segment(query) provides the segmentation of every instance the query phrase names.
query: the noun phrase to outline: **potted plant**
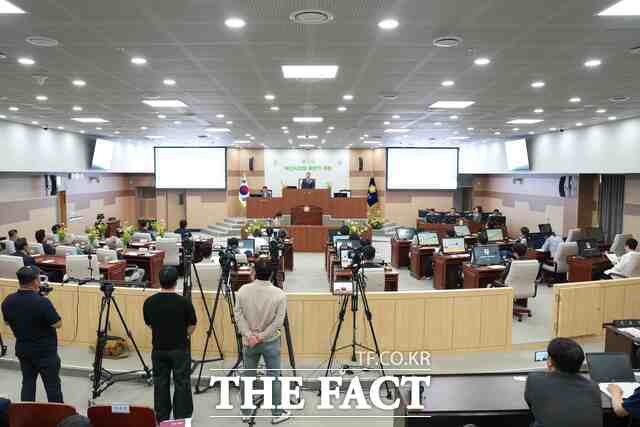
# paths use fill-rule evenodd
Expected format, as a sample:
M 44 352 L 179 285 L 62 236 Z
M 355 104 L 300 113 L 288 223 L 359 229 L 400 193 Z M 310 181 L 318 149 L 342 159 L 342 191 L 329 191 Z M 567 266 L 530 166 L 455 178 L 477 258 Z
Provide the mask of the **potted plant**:
M 368 214 L 368 223 L 371 227 L 373 229 L 377 230 L 381 229 L 384 224 L 384 218 L 382 214 L 382 211 L 378 204 L 376 204 L 369 209 Z
M 125 226 L 122 230 L 122 235 L 121 240 L 122 238 L 123 245 L 125 248 L 129 246 L 128 245 L 135 231 L 133 226 L 129 225 L 125 225 Z
M 93 247 L 95 247 L 99 236 L 99 232 L 97 228 L 98 227 L 89 227 L 85 228 L 85 233 L 86 233 L 89 240 L 89 244 Z
M 66 227 L 64 223 L 61 223 L 58 229 L 57 234 L 58 240 L 60 243 L 64 243 L 66 236 Z
M 265 228 L 266 228 L 266 224 L 262 221 L 257 220 L 259 221 L 254 221 L 245 223 L 241 231 L 242 235 L 247 237 L 249 236 L 253 236 L 256 231 L 259 231 Z
M 349 233 L 352 235 L 357 235 L 361 237 L 368 232 L 368 227 L 367 225 L 360 222 L 353 221 L 349 221 L 345 224 L 349 229 Z
M 151 226 L 152 230 L 155 232 L 156 236 L 164 237 L 164 235 L 166 232 L 166 227 L 164 223 L 164 221 L 152 221 Z

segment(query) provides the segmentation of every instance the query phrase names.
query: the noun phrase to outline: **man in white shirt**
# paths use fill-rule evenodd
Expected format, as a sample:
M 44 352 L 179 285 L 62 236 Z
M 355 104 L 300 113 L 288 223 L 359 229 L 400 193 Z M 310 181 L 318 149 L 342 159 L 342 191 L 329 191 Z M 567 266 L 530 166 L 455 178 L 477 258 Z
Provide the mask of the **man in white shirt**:
M 553 260 L 554 257 L 559 246 L 563 241 L 561 237 L 556 236 L 555 232 L 551 232 L 550 236 L 546 239 L 541 249 L 544 252 L 548 252 Z
M 626 278 L 627 277 L 631 277 L 634 275 L 632 258 L 640 255 L 636 251 L 639 242 L 633 238 L 629 238 L 625 243 L 625 253 L 611 269 L 605 271 L 604 273 L 608 276 L 613 278 L 620 277 Z

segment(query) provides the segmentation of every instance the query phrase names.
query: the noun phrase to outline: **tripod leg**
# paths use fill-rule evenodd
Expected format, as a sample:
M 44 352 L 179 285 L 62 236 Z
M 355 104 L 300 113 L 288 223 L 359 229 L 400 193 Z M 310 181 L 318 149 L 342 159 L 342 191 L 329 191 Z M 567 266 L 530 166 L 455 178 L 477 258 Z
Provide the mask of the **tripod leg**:
M 325 372 L 325 376 L 329 376 L 328 375 L 335 358 L 336 348 L 337 343 L 344 320 L 350 296 L 347 295 L 342 302 L 341 308 L 338 317 L 339 321 L 337 327 L 336 332 L 333 339 L 329 360 Z
M 362 295 L 363 305 L 365 313 L 366 318 L 371 332 L 374 344 L 374 348 L 378 358 L 378 362 L 382 376 L 386 376 L 382 362 L 380 349 L 372 322 L 372 313 L 369 306 L 368 301 L 366 294 L 363 289 Z M 387 393 L 387 398 L 391 399 L 391 391 L 388 382 L 385 382 L 385 385 Z
M 104 296 L 101 301 L 98 323 L 96 344 L 93 367 L 92 399 L 96 399 L 100 394 L 100 390 L 99 392 L 102 376 L 102 364 L 104 348 L 106 344 L 106 338 L 108 330 L 109 306 L 108 298 Z M 104 332 L 103 329 L 103 316 L 107 315 L 104 323 Z
M 285 334 L 285 338 L 287 346 L 288 352 L 288 356 L 290 364 L 293 370 L 293 376 L 296 376 L 296 368 L 294 351 L 288 318 L 288 314 L 285 314 L 284 324 Z
M 208 330 L 207 334 L 213 334 L 216 345 L 221 358 L 223 357 L 222 352 L 223 354 L 220 344 L 214 325 L 212 321 L 212 315 L 209 309 L 204 292 L 199 276 L 197 269 L 194 263 L 193 268 L 195 275 L 196 279 L 207 317 L 209 320 L 209 324 L 210 326 Z M 219 296 L 217 292 L 216 297 L 216 303 L 219 297 Z
M 124 328 L 126 333 L 134 347 L 138 357 L 141 363 L 146 374 L 146 378 L 149 379 L 151 376 L 151 371 L 144 360 L 138 346 L 127 325 L 115 298 L 115 297 L 111 296 L 108 300 L 112 301 L 118 315 Z

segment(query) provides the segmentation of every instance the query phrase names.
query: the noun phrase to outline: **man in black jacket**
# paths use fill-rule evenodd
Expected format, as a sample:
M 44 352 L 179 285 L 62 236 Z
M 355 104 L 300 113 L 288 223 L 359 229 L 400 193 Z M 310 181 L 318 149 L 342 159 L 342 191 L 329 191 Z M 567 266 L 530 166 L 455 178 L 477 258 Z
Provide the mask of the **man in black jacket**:
M 548 345 L 547 372 L 533 372 L 528 375 L 524 397 L 535 418 L 534 427 L 603 427 L 603 422 L 601 394 L 597 384 L 579 373 L 581 367 L 585 357 L 582 348 L 573 340 L 566 338 L 555 338 Z
M 28 244 L 25 238 L 18 238 L 15 242 L 15 252 L 10 255 L 20 257 L 23 259 L 24 266 L 36 266 L 36 259 L 27 252 Z

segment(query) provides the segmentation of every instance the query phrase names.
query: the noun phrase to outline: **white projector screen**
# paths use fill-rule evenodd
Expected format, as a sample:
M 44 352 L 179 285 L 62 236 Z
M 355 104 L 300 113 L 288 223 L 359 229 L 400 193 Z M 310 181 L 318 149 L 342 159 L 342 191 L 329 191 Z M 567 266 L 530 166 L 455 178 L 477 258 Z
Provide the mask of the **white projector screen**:
M 226 149 L 219 147 L 161 147 L 154 147 L 155 173 L 156 188 L 161 189 L 226 189 L 227 178 L 226 157 Z
M 529 170 L 529 164 L 527 147 L 525 139 L 518 139 L 520 140 L 505 141 L 505 147 L 508 169 L 512 171 L 525 170 Z
M 113 154 L 113 142 L 108 140 L 101 139 L 97 139 L 95 143 L 92 161 L 92 168 L 99 169 L 107 170 L 111 169 L 112 160 Z
M 458 185 L 458 148 L 387 148 L 386 186 L 388 190 L 456 190 Z

